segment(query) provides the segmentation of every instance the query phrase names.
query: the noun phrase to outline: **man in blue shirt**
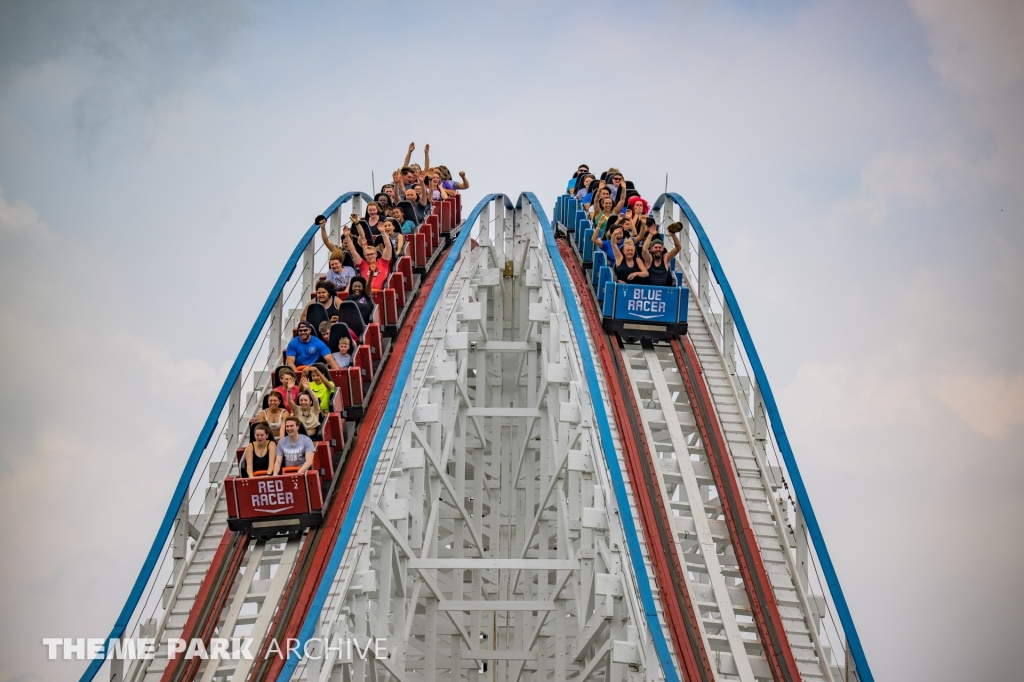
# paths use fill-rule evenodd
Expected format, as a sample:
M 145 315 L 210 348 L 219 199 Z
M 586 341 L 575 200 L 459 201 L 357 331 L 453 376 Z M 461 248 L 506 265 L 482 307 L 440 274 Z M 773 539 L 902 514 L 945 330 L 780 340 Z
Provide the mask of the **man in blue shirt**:
M 296 369 L 300 369 L 323 359 L 330 369 L 338 369 L 337 364 L 331 356 L 331 352 L 326 344 L 313 334 L 313 326 L 306 322 L 300 322 L 297 328 L 298 336 L 289 342 L 286 349 L 286 356 L 288 365 Z

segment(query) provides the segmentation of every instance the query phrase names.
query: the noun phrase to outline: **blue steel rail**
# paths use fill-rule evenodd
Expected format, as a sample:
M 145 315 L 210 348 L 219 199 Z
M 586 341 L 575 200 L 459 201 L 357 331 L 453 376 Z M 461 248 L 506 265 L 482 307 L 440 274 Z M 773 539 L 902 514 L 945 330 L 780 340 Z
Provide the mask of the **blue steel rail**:
M 242 370 L 288 281 L 294 272 L 306 246 L 319 230 L 316 224 L 310 226 L 301 238 L 290 256 L 235 359 L 191 452 L 150 550 L 128 597 L 110 633 L 104 642 L 100 657 L 93 659 L 81 677 L 79 682 L 91 682 L 105 661 L 107 647 L 110 641 L 123 636 L 167 543 L 175 521 L 205 450 L 215 431 L 234 385 L 241 375 Z M 357 195 L 367 201 L 372 199 L 366 193 L 356 191 L 346 193 L 336 199 L 323 213 L 326 217 Z
M 873 682 L 873 677 L 841 586 L 801 475 L 775 399 L 750 333 L 726 274 L 706 232 L 688 203 L 678 193 L 664 193 L 655 201 L 651 210 L 659 210 L 668 200 L 676 205 L 686 216 L 693 228 L 723 295 L 724 301 L 732 315 L 736 331 L 750 364 L 773 433 L 790 478 L 794 492 L 838 616 L 840 620 L 855 667 L 857 676 L 864 682 Z

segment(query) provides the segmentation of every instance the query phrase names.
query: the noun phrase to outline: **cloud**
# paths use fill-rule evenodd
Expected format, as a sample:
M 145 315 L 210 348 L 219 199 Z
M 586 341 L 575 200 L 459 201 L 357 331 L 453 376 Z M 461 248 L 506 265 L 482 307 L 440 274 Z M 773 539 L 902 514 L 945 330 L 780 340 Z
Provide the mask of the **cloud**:
M 9 202 L 0 187 L 0 353 L 4 358 L 4 390 L 0 392 L 0 418 L 5 436 L 0 447 L 0 516 L 26 521 L 7 528 L 5 539 L 12 549 L 0 555 L 0 569 L 6 577 L 0 590 L 0 611 L 18 616 L 0 623 L 0 667 L 6 674 L 73 675 L 74 671 L 30 655 L 44 636 L 95 636 L 105 634 L 140 565 L 142 555 L 157 526 L 161 505 L 152 500 L 169 498 L 199 425 L 227 369 L 196 360 L 174 358 L 138 321 L 115 263 L 44 224 L 33 207 L 21 201 Z
M 154 117 L 184 84 L 217 64 L 239 29 L 247 24 L 251 6 L 241 0 L 110 0 L 86 3 L 65 2 L 58 0 L 17 0 L 0 4 L 0 94 L 20 78 L 29 77 L 57 64 L 71 76 L 70 85 L 73 89 L 73 124 L 83 151 L 90 155 L 102 141 L 117 146 L 149 142 L 154 134 Z
M 997 440 L 1007 435 L 1012 427 L 1024 424 L 1024 376 L 1008 378 L 1004 376 L 972 374 L 965 374 L 941 377 L 935 382 L 934 389 L 941 399 L 967 424 L 975 431 L 992 440 Z
M 1024 30 L 1024 5 L 1015 0 L 988 0 L 966 3 L 955 0 L 908 0 L 928 30 L 928 40 L 933 50 L 932 63 L 944 81 L 965 92 L 986 95 L 1020 82 L 1024 77 L 1024 46 L 1021 41 Z
M 19 238 L 26 237 L 41 241 L 49 241 L 51 236 L 48 228 L 41 220 L 35 209 L 23 201 L 17 201 L 13 204 L 7 203 L 3 187 L 0 187 L 0 239 Z

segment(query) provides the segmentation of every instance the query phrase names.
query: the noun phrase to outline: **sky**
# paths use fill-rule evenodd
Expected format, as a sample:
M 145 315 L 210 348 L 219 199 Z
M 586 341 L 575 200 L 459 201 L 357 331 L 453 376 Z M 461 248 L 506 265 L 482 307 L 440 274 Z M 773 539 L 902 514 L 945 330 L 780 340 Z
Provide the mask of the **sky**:
M 1008 0 L 875 2 L 429 2 L 330 3 L 223 0 L 0 0 L 0 417 L 0 517 L 7 519 L 0 561 L 0 682 L 58 681 L 80 675 L 83 663 L 46 661 L 42 637 L 102 637 L 108 632 L 130 589 L 216 392 L 291 249 L 312 218 L 346 190 L 368 190 L 399 165 L 409 142 L 430 143 L 432 160 L 469 175 L 468 206 L 488 192 L 535 191 L 548 208 L 578 163 L 619 168 L 650 199 L 667 186 L 686 197 L 717 247 L 762 359 L 876 679 L 1003 680 L 1019 678 L 1019 645 L 1024 639 L 1024 447 L 1024 49 L 1024 4 Z

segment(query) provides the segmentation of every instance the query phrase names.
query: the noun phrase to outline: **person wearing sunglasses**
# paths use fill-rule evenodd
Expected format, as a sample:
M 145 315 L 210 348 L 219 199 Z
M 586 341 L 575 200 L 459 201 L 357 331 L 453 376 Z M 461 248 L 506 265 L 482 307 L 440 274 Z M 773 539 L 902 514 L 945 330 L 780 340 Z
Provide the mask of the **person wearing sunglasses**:
M 316 362 L 323 360 L 330 369 L 339 369 L 331 356 L 329 348 L 320 338 L 315 335 L 313 327 L 310 323 L 303 321 L 297 325 L 297 336 L 288 343 L 286 350 L 286 362 L 294 370 L 300 370 Z

